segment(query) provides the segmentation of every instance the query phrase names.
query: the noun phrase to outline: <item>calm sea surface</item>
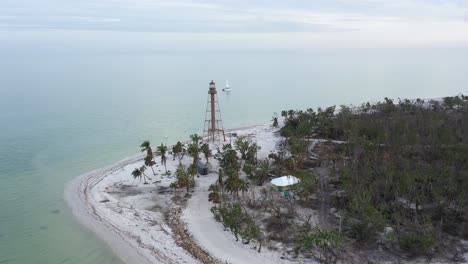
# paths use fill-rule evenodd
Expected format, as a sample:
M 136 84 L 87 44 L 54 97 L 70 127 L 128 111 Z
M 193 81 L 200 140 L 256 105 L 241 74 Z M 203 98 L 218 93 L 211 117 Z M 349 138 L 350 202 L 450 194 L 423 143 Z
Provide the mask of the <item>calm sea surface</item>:
M 228 78 L 233 90 L 230 94 L 220 92 L 219 97 L 225 129 L 270 121 L 273 113 L 284 109 L 346 104 L 400 97 L 423 98 L 453 95 L 468 91 L 468 49 L 407 50 L 366 50 L 254 51 L 172 52 L 79 53 L 61 52 L 1 53 L 0 62 L 0 263 L 91 263 L 120 263 L 107 247 L 92 234 L 75 222 L 63 199 L 64 186 L 73 178 L 83 173 L 112 163 L 139 151 L 139 144 L 144 140 L 150 140 L 154 145 L 164 142 L 171 144 L 192 134 L 202 132 L 207 96 L 208 83 L 213 78 L 220 89 Z

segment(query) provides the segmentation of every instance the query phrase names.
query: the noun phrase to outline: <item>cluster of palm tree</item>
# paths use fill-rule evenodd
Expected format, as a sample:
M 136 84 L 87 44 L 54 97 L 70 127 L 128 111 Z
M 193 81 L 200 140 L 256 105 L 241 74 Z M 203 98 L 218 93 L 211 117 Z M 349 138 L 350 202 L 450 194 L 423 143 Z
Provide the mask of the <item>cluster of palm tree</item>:
M 145 172 L 148 166 L 149 167 L 150 167 L 153 173 L 153 175 L 156 175 L 154 171 L 153 167 L 156 163 L 154 160 L 153 152 L 149 141 L 144 141 L 141 145 L 141 151 L 147 153 L 146 157 L 144 159 L 144 163 L 145 164 L 138 168 L 134 169 L 131 174 L 134 178 L 135 179 L 144 179 L 144 184 L 148 184 L 147 179 L 151 180 L 146 174 Z
M 208 144 L 202 144 L 202 137 L 196 134 L 190 136 L 192 141 L 189 145 L 187 149 L 184 146 L 179 140 L 172 148 L 172 152 L 175 160 L 176 156 L 179 160 L 179 166 L 176 172 L 176 181 L 170 185 L 172 188 L 187 187 L 187 193 L 194 182 L 194 175 L 197 175 L 198 171 L 197 167 L 197 163 L 199 159 L 200 152 L 203 153 L 208 163 L 211 153 Z M 148 184 L 147 179 L 149 179 L 145 173 L 147 167 L 151 168 L 154 176 L 155 174 L 153 167 L 156 163 L 154 159 L 154 154 L 149 141 L 144 141 L 141 145 L 141 151 L 148 153 L 144 159 L 144 165 L 138 168 L 135 168 L 132 172 L 133 179 L 144 179 L 146 184 Z M 169 150 L 168 146 L 163 143 L 156 148 L 155 154 L 161 156 L 161 164 L 164 165 L 166 174 L 168 173 L 167 166 L 167 161 Z M 193 161 L 191 165 L 186 168 L 182 166 L 181 161 L 186 152 L 193 157 Z
M 241 158 L 241 159 L 247 163 L 252 164 L 256 164 L 257 162 L 257 154 L 258 152 L 261 148 L 254 142 L 249 138 L 245 136 L 240 136 L 242 137 L 238 137 L 234 143 L 235 149 L 240 152 Z
M 209 157 L 211 152 L 208 147 L 208 152 L 205 148 L 207 147 L 201 143 L 202 139 L 198 134 L 194 134 L 190 136 L 191 142 L 186 150 L 184 146 L 181 142 L 177 142 L 172 148 L 174 159 L 174 161 L 177 156 L 179 160 L 179 165 L 175 173 L 176 179 L 170 186 L 174 189 L 181 188 L 186 188 L 188 194 L 195 183 L 195 177 L 198 173 L 197 163 L 199 159 L 200 152 L 205 153 L 205 157 Z M 161 155 L 161 160 L 162 164 L 165 164 L 167 159 L 166 155 L 167 147 L 162 144 L 158 149 L 158 154 Z M 194 157 L 192 163 L 187 167 L 183 166 L 181 162 L 184 154 L 185 156 L 185 150 L 190 156 Z
M 176 179 L 172 184 L 171 182 L 171 188 L 186 188 L 187 194 L 189 193 L 190 189 L 194 186 L 195 182 L 195 175 L 197 175 L 197 167 L 192 164 L 186 168 L 181 164 L 180 164 L 177 169 L 175 173 Z
M 144 179 L 144 184 L 148 184 L 147 179 L 151 180 L 145 173 L 147 167 L 151 168 L 153 175 L 157 175 L 156 174 L 153 167 L 156 163 L 154 159 L 154 153 L 152 149 L 151 145 L 149 141 L 145 141 L 140 145 L 141 149 L 141 152 L 146 152 L 146 155 L 144 159 L 144 165 L 138 168 L 135 168 L 131 173 L 135 180 L 136 179 Z M 162 143 L 161 144 L 161 145 L 157 147 L 157 151 L 156 153 L 161 156 L 161 164 L 165 165 L 166 170 L 166 174 L 167 172 L 167 165 L 166 167 L 167 155 L 168 150 L 167 146 Z
M 147 177 L 150 181 L 151 180 L 145 173 L 147 167 L 144 165 L 143 165 L 139 168 L 135 168 L 131 173 L 134 178 L 135 179 L 139 178 L 141 182 L 141 179 L 144 178 L 144 184 L 150 184 L 147 181 Z
M 229 143 L 223 147 L 223 148 L 218 159 L 221 170 L 220 171 L 220 175 L 224 175 L 228 177 L 224 181 L 221 176 L 219 181 L 220 187 L 231 193 L 234 197 L 238 198 L 241 191 L 243 195 L 248 190 L 250 186 L 249 182 L 245 179 L 241 179 L 240 176 L 241 165 L 237 156 L 237 152 L 232 147 Z

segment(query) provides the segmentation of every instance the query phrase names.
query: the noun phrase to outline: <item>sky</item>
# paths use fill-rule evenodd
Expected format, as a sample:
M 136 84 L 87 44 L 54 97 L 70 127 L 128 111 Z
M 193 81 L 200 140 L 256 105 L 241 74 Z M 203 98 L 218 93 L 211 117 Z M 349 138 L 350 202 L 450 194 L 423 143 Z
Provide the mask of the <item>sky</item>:
M 2 0 L 0 4 L 0 40 L 11 47 L 29 41 L 39 41 L 60 37 L 76 42 L 95 41 L 97 45 L 113 39 L 131 43 L 133 40 L 121 40 L 122 32 L 138 39 L 144 38 L 148 45 L 173 46 L 188 44 L 195 46 L 214 45 L 251 46 L 255 47 L 276 46 L 296 48 L 319 47 L 431 47 L 435 46 L 450 47 L 468 47 L 468 0 L 273 0 L 98 0 Z

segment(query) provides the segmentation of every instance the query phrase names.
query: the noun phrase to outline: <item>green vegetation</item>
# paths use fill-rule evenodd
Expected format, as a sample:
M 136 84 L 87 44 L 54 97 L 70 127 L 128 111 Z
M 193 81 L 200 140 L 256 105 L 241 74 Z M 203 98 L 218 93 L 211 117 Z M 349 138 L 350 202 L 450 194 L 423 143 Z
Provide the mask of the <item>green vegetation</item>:
M 249 164 L 256 164 L 257 160 L 257 153 L 259 149 L 260 151 L 260 147 L 249 138 L 245 136 L 243 136 L 237 138 L 234 144 L 237 151 L 239 151 L 242 160 Z
M 272 120 L 272 127 L 274 128 L 278 128 L 279 126 L 279 119 L 277 115 L 277 113 L 275 113 L 274 116 L 273 115 L 271 122 Z
M 317 187 L 317 175 L 313 174 L 309 172 L 300 170 L 295 171 L 291 173 L 296 177 L 300 179 L 300 182 L 294 186 L 294 190 L 297 194 L 300 199 L 305 201 L 308 202 L 310 197 L 315 191 Z
M 205 143 L 201 145 L 201 151 L 203 154 L 205 158 L 207 163 L 209 162 L 209 159 L 212 155 L 211 151 L 208 144 L 206 143 Z
M 303 160 L 302 144 L 301 140 L 316 138 L 345 141 L 347 144 L 331 144 L 322 159 L 326 159 L 330 165 L 331 175 L 337 175 L 333 186 L 345 195 L 333 205 L 345 212 L 344 228 L 357 244 L 366 244 L 375 241 L 386 225 L 392 227 L 400 249 L 415 255 L 425 254 L 443 246 L 441 238 L 450 236 L 459 237 L 463 235 L 463 218 L 468 209 L 468 103 L 465 96 L 445 97 L 442 101 L 402 100 L 397 103 L 387 98 L 382 102 L 374 104 L 367 103 L 358 108 L 341 107 L 339 111 L 332 107 L 315 111 L 311 109 L 304 111 L 283 111 L 282 115 L 285 119 L 281 132 L 288 140 L 294 159 L 298 161 Z M 302 197 L 307 197 L 315 188 L 315 181 L 308 181 L 302 178 L 299 194 L 306 192 Z M 278 157 L 273 157 L 278 165 L 284 161 Z
M 314 228 L 314 229 L 304 234 L 301 240 L 299 248 L 303 251 L 309 252 L 317 259 L 323 263 L 336 263 L 337 257 L 337 253 L 340 249 L 341 241 L 339 234 L 335 231 L 323 231 L 318 228 Z
M 167 175 L 167 157 L 168 147 L 162 143 L 161 144 L 161 145 L 157 147 L 157 154 L 161 156 L 161 165 L 162 163 L 165 167 L 165 171 Z
M 190 136 L 190 137 L 192 141 L 189 145 L 188 148 L 188 154 L 193 157 L 193 164 L 196 165 L 198 160 L 199 160 L 199 155 L 201 151 L 201 141 L 202 139 L 199 135 L 195 134 L 194 134 Z
M 247 214 L 246 210 L 242 208 L 242 204 L 235 202 L 233 203 L 226 203 L 216 207 L 217 206 L 212 207 L 211 210 L 214 216 L 217 221 L 222 223 L 224 227 L 230 231 L 235 237 L 237 242 L 239 239 L 239 235 L 247 244 L 251 240 L 255 240 L 258 244 L 258 252 L 261 252 L 262 243 L 264 234 L 253 218 Z
M 156 163 L 154 160 L 153 152 L 149 141 L 144 141 L 141 145 L 141 152 L 147 152 L 147 156 L 145 158 L 145 165 L 151 168 L 154 176 L 155 175 L 156 175 L 154 171 L 153 166 L 157 164 Z
M 194 183 L 193 176 L 183 165 L 179 165 L 175 173 L 176 179 L 176 181 L 171 184 L 171 187 L 175 189 L 177 188 L 181 188 L 185 187 L 188 195 L 190 188 L 194 186 Z
M 271 162 L 267 159 L 264 160 L 259 162 L 258 166 L 255 171 L 253 175 L 254 179 L 257 184 L 261 186 L 266 180 L 271 170 L 270 163 Z
M 157 164 L 156 163 L 153 159 L 153 157 L 147 156 L 144 158 L 144 162 L 145 166 L 150 167 L 153 173 L 153 175 L 157 175 L 156 174 L 154 171 L 153 166 Z
M 174 161 L 177 155 L 179 162 L 180 165 L 181 163 L 181 157 L 183 150 L 183 146 L 181 142 L 179 140 L 172 148 L 172 153 L 173 151 L 174 159 L 173 159 Z
M 283 119 L 275 115 L 272 120 L 272 127 L 278 127 L 282 138 L 275 152 L 259 160 L 256 155 L 261 148 L 248 136 L 238 137 L 233 143 L 224 145 L 214 156 L 207 144 L 203 144 L 201 137 L 194 133 L 187 148 L 179 142 L 171 148 L 174 158 L 179 157 L 179 163 L 171 189 L 185 188 L 188 194 L 193 187 L 198 170 L 197 164 L 202 153 L 208 164 L 211 157 L 217 160 L 219 167 L 218 180 L 209 187 L 208 199 L 216 205 L 211 208 L 214 217 L 237 239 L 245 243 L 256 242 L 259 253 L 263 244 L 288 252 L 289 257 L 313 258 L 323 263 L 336 263 L 351 255 L 363 263 L 382 260 L 360 255 L 354 251 L 375 253 L 377 249 L 385 251 L 382 255 L 396 255 L 397 260 L 413 257 L 436 257 L 452 259 L 460 246 L 460 238 L 468 239 L 468 104 L 466 96 L 456 96 L 436 101 L 412 100 L 400 100 L 396 102 L 388 98 L 374 104 L 366 103 L 359 107 L 333 106 L 322 109 L 290 110 L 280 112 Z M 146 179 L 145 169 L 156 164 L 149 142 L 145 141 L 140 147 L 146 152 L 145 165 L 132 171 L 133 178 Z M 284 188 L 273 188 L 267 183 L 270 176 L 292 175 L 300 179 L 300 183 Z M 166 164 L 168 147 L 161 143 L 156 152 L 161 156 L 161 164 Z M 187 168 L 182 165 L 181 161 L 186 152 L 194 159 Z
M 147 182 L 147 178 L 148 178 L 145 173 L 146 167 L 145 165 L 144 165 L 139 168 L 135 168 L 131 173 L 134 178 L 135 179 L 139 178 L 141 182 L 142 177 L 143 179 L 144 177 L 144 184 L 150 184 Z
M 345 106 L 303 111 L 281 111 L 284 125 L 279 130 L 284 139 L 275 153 L 271 153 L 266 160 L 257 161 L 256 154 L 258 147 L 247 137 L 240 137 L 234 143 L 235 149 L 227 144 L 219 153 L 220 175 L 217 184 L 210 186 L 210 200 L 218 204 L 211 209 L 215 216 L 236 238 L 251 239 L 260 243 L 285 244 L 296 253 L 324 263 L 335 263 L 353 254 L 353 249 L 375 252 L 379 247 L 391 254 L 403 259 L 421 256 L 451 259 L 460 247 L 460 238 L 467 238 L 468 220 L 468 107 L 467 97 L 446 97 L 441 101 L 401 100 L 396 103 L 388 98 L 375 104 L 367 103 L 355 108 Z M 294 175 L 302 181 L 282 193 L 263 184 L 270 175 Z M 358 256 L 363 261 L 381 261 L 365 256 Z M 273 116 L 272 127 L 279 126 L 279 120 Z M 239 191 L 248 195 L 240 197 Z M 224 195 L 224 190 L 233 195 Z
M 230 144 L 228 144 L 223 146 L 223 150 L 218 153 L 220 154 L 218 160 L 220 168 L 220 175 L 227 176 L 227 180 L 223 180 L 221 176 L 218 182 L 220 187 L 225 190 L 232 194 L 235 198 L 239 198 L 239 192 L 242 192 L 242 195 L 249 190 L 250 186 L 249 182 L 245 179 L 241 179 L 240 176 L 241 164 L 238 159 L 236 150 L 234 150 Z

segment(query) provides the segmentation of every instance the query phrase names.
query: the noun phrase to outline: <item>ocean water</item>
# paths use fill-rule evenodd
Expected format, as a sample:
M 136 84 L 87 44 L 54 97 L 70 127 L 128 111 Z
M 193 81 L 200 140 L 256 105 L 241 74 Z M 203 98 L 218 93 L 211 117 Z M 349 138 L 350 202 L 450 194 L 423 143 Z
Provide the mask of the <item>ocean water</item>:
M 468 49 L 300 50 L 231 50 L 163 51 L 89 52 L 59 52 L 35 50 L 28 52 L 1 52 L 0 67 L 0 263 L 120 263 L 107 246 L 74 220 L 63 199 L 64 186 L 76 176 L 109 164 L 136 153 L 142 140 L 150 140 L 154 146 L 163 142 L 170 144 L 183 140 L 193 133 L 202 133 L 207 97 L 208 84 L 213 79 L 221 89 L 228 78 L 233 90 L 230 94 L 219 91 L 219 100 L 225 129 L 268 122 L 274 112 L 290 109 L 346 104 L 390 98 L 431 98 L 468 92 Z

